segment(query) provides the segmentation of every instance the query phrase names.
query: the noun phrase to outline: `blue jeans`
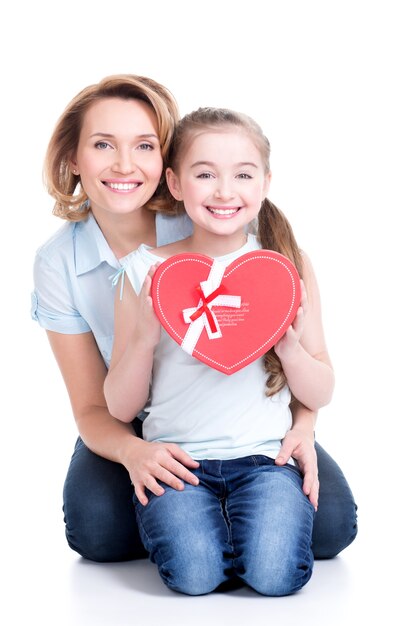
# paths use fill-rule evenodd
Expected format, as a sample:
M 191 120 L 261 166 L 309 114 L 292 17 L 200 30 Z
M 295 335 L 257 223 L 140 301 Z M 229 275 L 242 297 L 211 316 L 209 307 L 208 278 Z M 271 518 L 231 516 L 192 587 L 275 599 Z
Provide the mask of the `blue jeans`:
M 148 557 L 139 536 L 132 501 L 133 491 L 128 472 L 122 465 L 107 460 L 93 453 L 78 439 L 76 443 L 64 485 L 63 506 L 66 536 L 69 546 L 84 558 L 99 562 L 114 562 Z M 316 443 L 320 484 L 319 506 L 314 519 L 312 549 L 316 559 L 333 558 L 349 545 L 357 535 L 356 506 L 351 490 L 340 468 L 321 446 Z M 136 419 L 134 425 L 140 437 L 142 424 Z
M 262 595 L 279 596 L 291 594 L 302 588 L 311 578 L 313 563 L 311 546 L 314 509 L 302 490 L 302 478 L 298 469 L 289 465 L 277 467 L 272 459 L 259 455 L 232 460 L 202 460 L 199 468 L 193 471 L 200 481 L 198 486 L 185 485 L 184 492 L 167 487 L 162 497 L 146 492 L 150 502 L 144 507 L 134 496 L 139 531 L 145 548 L 149 551 L 151 560 L 157 564 L 161 578 L 170 589 L 190 595 L 199 595 L 209 593 L 236 576 Z

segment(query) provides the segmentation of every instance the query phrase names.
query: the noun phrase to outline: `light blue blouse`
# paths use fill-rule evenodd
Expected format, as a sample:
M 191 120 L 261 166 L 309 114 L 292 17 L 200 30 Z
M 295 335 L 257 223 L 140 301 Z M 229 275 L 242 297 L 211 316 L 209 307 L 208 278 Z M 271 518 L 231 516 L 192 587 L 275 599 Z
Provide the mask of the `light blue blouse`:
M 34 290 L 32 294 L 32 316 L 44 329 L 66 334 L 76 334 L 92 332 L 105 362 L 109 365 L 113 343 L 114 305 L 114 290 L 112 286 L 112 276 L 120 270 L 121 266 L 106 241 L 93 215 L 91 213 L 88 218 L 81 222 L 68 222 L 37 250 L 34 265 Z M 161 246 L 186 237 L 192 233 L 192 225 L 186 214 L 174 218 L 157 213 L 156 217 L 157 245 Z

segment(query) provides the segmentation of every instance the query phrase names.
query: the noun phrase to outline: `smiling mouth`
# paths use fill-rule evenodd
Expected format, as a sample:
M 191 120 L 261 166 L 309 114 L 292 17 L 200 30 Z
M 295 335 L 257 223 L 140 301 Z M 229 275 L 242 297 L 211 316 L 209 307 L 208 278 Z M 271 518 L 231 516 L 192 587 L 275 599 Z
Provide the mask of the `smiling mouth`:
M 103 181 L 103 184 L 108 187 L 114 190 L 123 191 L 130 191 L 142 185 L 142 183 L 138 182 L 135 183 L 131 182 L 121 183 L 116 183 Z
M 235 214 L 239 211 L 241 207 L 230 208 L 226 208 L 224 209 L 207 206 L 206 209 L 211 213 L 215 215 L 222 216 L 230 216 Z

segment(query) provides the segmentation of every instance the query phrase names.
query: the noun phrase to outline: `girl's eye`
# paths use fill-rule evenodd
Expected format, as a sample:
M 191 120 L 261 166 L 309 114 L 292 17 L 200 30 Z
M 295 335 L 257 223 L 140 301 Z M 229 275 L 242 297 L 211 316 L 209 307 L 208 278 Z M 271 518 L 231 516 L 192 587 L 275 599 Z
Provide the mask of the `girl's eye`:
M 248 174 L 246 173 L 242 173 L 238 175 L 238 178 L 243 179 L 249 179 L 253 178 Z
M 95 143 L 95 147 L 99 149 L 99 150 L 103 150 L 111 146 L 110 145 L 110 144 L 105 141 L 99 141 Z
M 204 179 L 210 179 L 212 176 L 213 175 L 208 172 L 204 172 L 198 175 L 197 174 L 197 178 Z

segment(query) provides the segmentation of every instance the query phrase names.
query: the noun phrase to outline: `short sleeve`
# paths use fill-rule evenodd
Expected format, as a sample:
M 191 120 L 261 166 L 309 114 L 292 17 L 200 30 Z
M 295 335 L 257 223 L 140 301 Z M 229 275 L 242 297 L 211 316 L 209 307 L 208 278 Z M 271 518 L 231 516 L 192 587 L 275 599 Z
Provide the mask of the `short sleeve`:
M 34 289 L 32 296 L 31 314 L 33 319 L 39 323 L 42 328 L 65 334 L 78 334 L 90 331 L 90 327 L 74 305 L 72 294 L 72 289 L 68 275 L 64 270 L 53 266 L 49 259 L 38 252 L 35 258 L 34 267 Z

